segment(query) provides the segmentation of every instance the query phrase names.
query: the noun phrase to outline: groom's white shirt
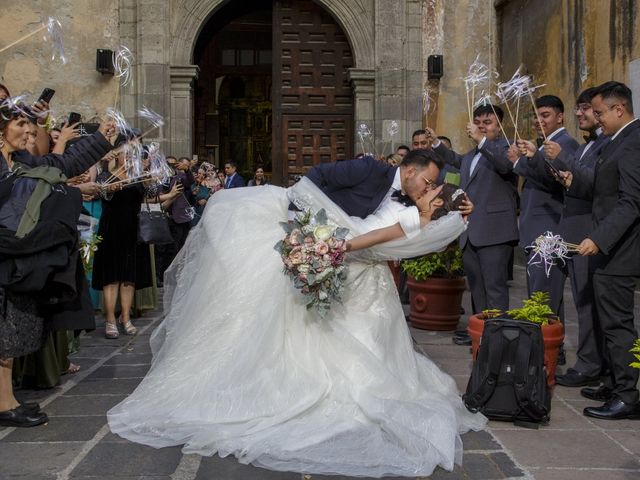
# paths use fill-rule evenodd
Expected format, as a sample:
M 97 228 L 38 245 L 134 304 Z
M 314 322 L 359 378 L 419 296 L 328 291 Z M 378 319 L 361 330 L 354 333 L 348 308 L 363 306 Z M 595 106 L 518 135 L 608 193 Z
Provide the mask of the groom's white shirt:
M 400 168 L 398 166 L 391 187 L 382 201 L 374 213 L 374 215 L 382 212 L 380 211 L 390 209 L 395 215 L 403 231 L 408 238 L 415 236 L 420 231 L 420 220 L 418 208 L 415 206 L 408 207 L 399 202 L 392 200 L 391 197 L 394 191 L 401 190 Z

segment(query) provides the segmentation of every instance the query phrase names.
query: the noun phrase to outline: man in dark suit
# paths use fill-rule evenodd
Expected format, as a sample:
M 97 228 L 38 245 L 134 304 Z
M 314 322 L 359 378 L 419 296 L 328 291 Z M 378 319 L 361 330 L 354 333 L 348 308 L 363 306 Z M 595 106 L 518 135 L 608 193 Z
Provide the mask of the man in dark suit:
M 634 117 L 631 90 L 620 82 L 608 82 L 598 87 L 592 101 L 593 114 L 599 121 L 604 133 L 612 138 L 597 158 L 592 185 L 581 170 L 572 171 L 567 180 L 569 191 L 576 196 L 593 199 L 593 213 L 594 229 L 580 244 L 578 251 L 581 255 L 590 256 L 596 307 L 604 340 L 605 352 L 612 373 L 603 386 L 596 388 L 583 388 L 580 393 L 587 398 L 606 402 L 602 406 L 584 408 L 584 415 L 602 419 L 640 419 L 639 393 L 637 386 L 640 371 L 629 366 L 633 358 L 629 352 L 637 335 L 634 325 L 634 299 L 635 279 L 640 273 L 640 121 Z
M 556 382 L 561 385 L 575 387 L 597 384 L 601 373 L 606 368 L 603 360 L 602 347 L 594 331 L 598 324 L 597 313 L 593 296 L 592 276 L 589 272 L 589 257 L 575 255 L 567 259 L 563 269 L 570 280 L 574 302 L 578 315 L 578 339 L 576 364 L 561 375 L 556 375 Z M 594 87 L 581 92 L 577 99 L 575 113 L 580 129 L 586 132 L 585 143 L 580 146 L 574 155 L 565 152 L 558 143 L 549 140 L 544 148 L 544 156 L 558 169 L 568 171 L 578 170 L 592 183 L 596 161 L 602 149 L 609 142 L 609 137 L 603 134 L 598 122 L 593 114 L 591 101 L 596 91 Z M 568 191 L 564 197 L 564 203 L 558 232 L 565 241 L 576 244 L 586 237 L 592 229 L 592 199 L 577 198 Z M 532 159 L 537 159 L 541 164 L 539 168 L 544 168 L 544 160 L 541 155 L 535 155 Z
M 524 183 L 520 198 L 520 215 L 519 222 L 520 246 L 524 248 L 528 261 L 533 253 L 528 248 L 538 237 L 548 231 L 557 233 L 563 208 L 563 188 L 534 160 L 529 160 L 538 152 L 543 153 L 544 143 L 537 149 L 533 143 L 525 140 L 518 140 L 522 156 L 515 161 L 513 171 L 524 178 Z M 536 109 L 536 128 L 541 137 L 545 137 L 547 142 L 552 141 L 560 145 L 567 154 L 574 155 L 579 145 L 564 128 L 564 106 L 561 99 L 552 95 L 546 95 L 538 98 L 535 103 Z M 553 265 L 548 277 L 544 267 L 529 266 L 527 270 L 527 280 L 528 294 L 538 291 L 548 292 L 550 298 L 550 307 L 562 320 L 564 316 L 563 302 L 564 274 L 558 265 Z
M 449 149 L 439 140 L 434 143 L 433 148 L 448 164 L 460 170 L 461 186 L 473 201 L 475 205 L 474 212 L 470 215 L 467 230 L 460 236 L 460 245 L 463 250 L 463 260 L 465 273 L 469 282 L 474 312 L 478 312 L 488 309 L 509 310 L 508 266 L 513 247 L 518 238 L 516 206 L 516 177 L 513 173 L 512 163 L 507 159 L 508 142 L 501 136 L 498 120 L 504 115 L 500 108 L 487 105 L 476 108 L 473 113 L 474 122 L 467 126 L 468 135 L 478 145 L 463 156 Z M 430 130 L 431 137 L 437 138 L 436 132 Z
M 225 163 L 225 171 L 226 177 L 224 187 L 226 189 L 231 188 L 244 187 L 246 184 L 244 178 L 237 173 L 237 165 L 234 161 L 230 160 Z
M 348 214 L 362 218 L 374 212 L 385 202 L 393 202 L 398 205 L 399 210 L 406 209 L 406 205 L 410 204 L 434 186 L 440 170 L 441 161 L 431 150 L 412 150 L 404 158 L 399 167 L 392 166 L 368 156 L 358 159 L 317 165 L 310 169 L 306 176 L 315 184 L 333 201 Z M 419 228 L 419 214 L 416 208 L 408 210 L 407 218 L 402 220 Z

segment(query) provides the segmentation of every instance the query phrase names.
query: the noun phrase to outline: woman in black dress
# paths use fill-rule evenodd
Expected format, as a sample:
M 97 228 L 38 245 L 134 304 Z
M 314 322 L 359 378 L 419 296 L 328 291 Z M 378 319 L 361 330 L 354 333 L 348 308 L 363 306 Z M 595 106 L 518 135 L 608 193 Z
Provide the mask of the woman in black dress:
M 135 335 L 138 329 L 131 323 L 130 314 L 136 289 L 146 288 L 152 285 L 149 246 L 137 242 L 138 214 L 145 195 L 145 190 L 143 184 L 126 185 L 126 183 L 119 183 L 109 200 L 103 199 L 103 208 L 97 233 L 102 238 L 94 257 L 92 284 L 93 288 L 103 291 L 103 301 L 106 324 L 105 337 L 111 339 L 118 338 L 119 334 L 115 313 L 118 297 L 120 298 L 121 314 L 120 322 L 126 335 Z M 125 169 L 121 168 L 125 161 L 125 153 L 120 153 L 117 157 L 111 173 L 105 172 L 106 178 L 112 177 L 110 183 L 126 180 L 127 176 Z M 116 146 L 125 142 L 126 138 L 121 138 L 116 142 Z

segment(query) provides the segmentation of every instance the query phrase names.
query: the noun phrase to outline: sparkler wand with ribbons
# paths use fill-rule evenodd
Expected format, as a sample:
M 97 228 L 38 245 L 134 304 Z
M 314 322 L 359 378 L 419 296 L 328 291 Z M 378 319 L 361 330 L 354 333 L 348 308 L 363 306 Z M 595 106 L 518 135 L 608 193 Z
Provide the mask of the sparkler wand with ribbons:
M 55 17 L 48 17 L 46 21 L 42 21 L 42 25 L 33 31 L 21 37 L 0 49 L 0 53 L 2 53 L 16 45 L 41 32 L 47 30 L 43 40 L 47 42 L 53 47 L 52 60 L 59 58 L 64 65 L 67 60 L 64 51 L 63 30 L 60 22 Z
M 548 279 L 552 267 L 559 261 L 564 264 L 569 257 L 569 254 L 578 251 L 579 246 L 575 244 L 565 242 L 560 235 L 554 235 L 552 232 L 548 231 L 535 239 L 533 244 L 526 248 L 532 252 L 532 254 L 528 262 L 528 267 L 533 266 L 543 266 Z
M 118 49 L 113 52 L 112 60 L 115 76 L 118 80 L 116 86 L 116 92 L 115 96 L 114 107 L 118 104 L 120 96 L 120 88 L 129 84 L 132 80 L 132 74 L 131 70 L 134 62 L 134 58 L 133 54 L 129 48 L 123 45 L 121 45 Z

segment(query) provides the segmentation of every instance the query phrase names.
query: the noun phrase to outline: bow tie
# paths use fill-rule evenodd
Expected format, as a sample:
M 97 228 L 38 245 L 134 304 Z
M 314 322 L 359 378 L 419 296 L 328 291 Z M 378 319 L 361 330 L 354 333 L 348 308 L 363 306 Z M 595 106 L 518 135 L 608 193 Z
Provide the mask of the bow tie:
M 410 197 L 404 194 L 399 190 L 395 190 L 391 195 L 391 199 L 400 203 L 405 206 L 409 207 L 415 205 L 413 201 L 412 201 Z
M 598 136 L 595 132 L 592 132 L 588 135 L 583 136 L 585 142 L 588 143 L 591 141 L 595 141 L 596 140 Z
M 542 146 L 543 146 L 544 142 L 544 138 L 539 138 L 541 137 L 537 138 L 536 139 L 536 143 L 538 148 Z

